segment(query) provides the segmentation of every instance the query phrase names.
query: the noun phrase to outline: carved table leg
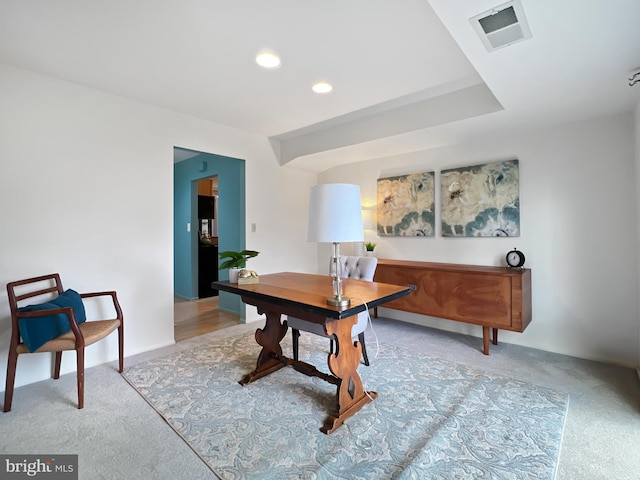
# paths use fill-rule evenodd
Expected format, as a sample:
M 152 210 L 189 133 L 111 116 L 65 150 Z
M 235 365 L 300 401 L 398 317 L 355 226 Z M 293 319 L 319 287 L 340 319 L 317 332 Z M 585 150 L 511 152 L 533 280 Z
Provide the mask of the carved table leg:
M 346 419 L 354 415 L 365 405 L 377 397 L 377 392 L 364 392 L 362 381 L 357 371 L 361 356 L 361 342 L 353 342 L 351 335 L 353 325 L 357 322 L 357 315 L 345 319 L 327 322 L 325 326 L 327 335 L 335 335 L 336 341 L 336 353 L 328 356 L 328 364 L 331 371 L 340 381 L 337 390 L 337 403 L 336 410 L 325 421 L 320 430 L 324 433 L 329 434 L 336 430 Z
M 257 343 L 263 347 L 259 355 L 257 362 L 256 369 L 243 377 L 239 382 L 241 385 L 245 385 L 276 371 L 287 364 L 272 357 L 272 353 L 278 356 L 282 356 L 282 349 L 279 342 L 284 338 L 287 331 L 287 326 L 282 324 L 280 320 L 281 316 L 279 312 L 263 311 L 258 306 L 258 313 L 267 315 L 264 329 L 257 329 L 255 335 Z

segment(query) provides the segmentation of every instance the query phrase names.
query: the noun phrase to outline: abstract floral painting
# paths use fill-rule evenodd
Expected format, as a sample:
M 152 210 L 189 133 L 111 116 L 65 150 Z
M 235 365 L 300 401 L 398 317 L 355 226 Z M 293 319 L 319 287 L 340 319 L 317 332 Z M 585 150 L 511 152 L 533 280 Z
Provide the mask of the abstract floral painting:
M 512 160 L 445 170 L 441 172 L 441 205 L 442 237 L 479 237 L 502 236 L 516 237 L 520 235 L 519 160 Z
M 434 210 L 435 194 L 435 187 L 434 172 L 423 172 L 399 176 L 377 179 L 377 231 L 379 236 L 422 236 L 431 237 L 435 235 L 435 214 Z

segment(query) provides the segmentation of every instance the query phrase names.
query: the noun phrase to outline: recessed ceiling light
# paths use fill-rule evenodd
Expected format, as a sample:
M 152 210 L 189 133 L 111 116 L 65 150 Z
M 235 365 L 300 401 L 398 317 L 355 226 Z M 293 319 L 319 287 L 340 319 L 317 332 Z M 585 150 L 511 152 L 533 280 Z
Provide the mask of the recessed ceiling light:
M 262 51 L 256 56 L 256 60 L 257 64 L 265 68 L 272 69 L 278 68 L 281 63 L 280 59 L 278 55 L 270 51 Z
M 327 82 L 317 82 L 312 86 L 312 90 L 316 93 L 323 94 L 331 92 L 333 88 L 332 85 Z

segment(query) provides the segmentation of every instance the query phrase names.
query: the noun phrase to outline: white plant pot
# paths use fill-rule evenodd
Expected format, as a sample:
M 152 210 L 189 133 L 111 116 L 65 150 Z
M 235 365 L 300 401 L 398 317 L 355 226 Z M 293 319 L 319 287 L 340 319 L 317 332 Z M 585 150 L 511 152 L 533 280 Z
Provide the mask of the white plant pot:
M 369 257 L 373 257 L 374 255 L 374 251 L 366 251 L 365 254 L 365 256 Z
M 230 268 L 229 271 L 229 282 L 232 283 L 238 283 L 238 275 L 241 270 L 244 270 L 241 268 Z

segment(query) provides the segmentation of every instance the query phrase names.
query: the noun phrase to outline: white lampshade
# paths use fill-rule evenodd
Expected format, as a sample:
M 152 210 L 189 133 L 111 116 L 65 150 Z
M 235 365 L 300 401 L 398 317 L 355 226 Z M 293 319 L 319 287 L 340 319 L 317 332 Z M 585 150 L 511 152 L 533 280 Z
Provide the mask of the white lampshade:
M 344 184 L 321 184 L 311 187 L 309 208 L 308 241 L 323 243 L 348 242 L 364 241 L 361 205 L 360 200 L 360 189 L 358 185 Z

